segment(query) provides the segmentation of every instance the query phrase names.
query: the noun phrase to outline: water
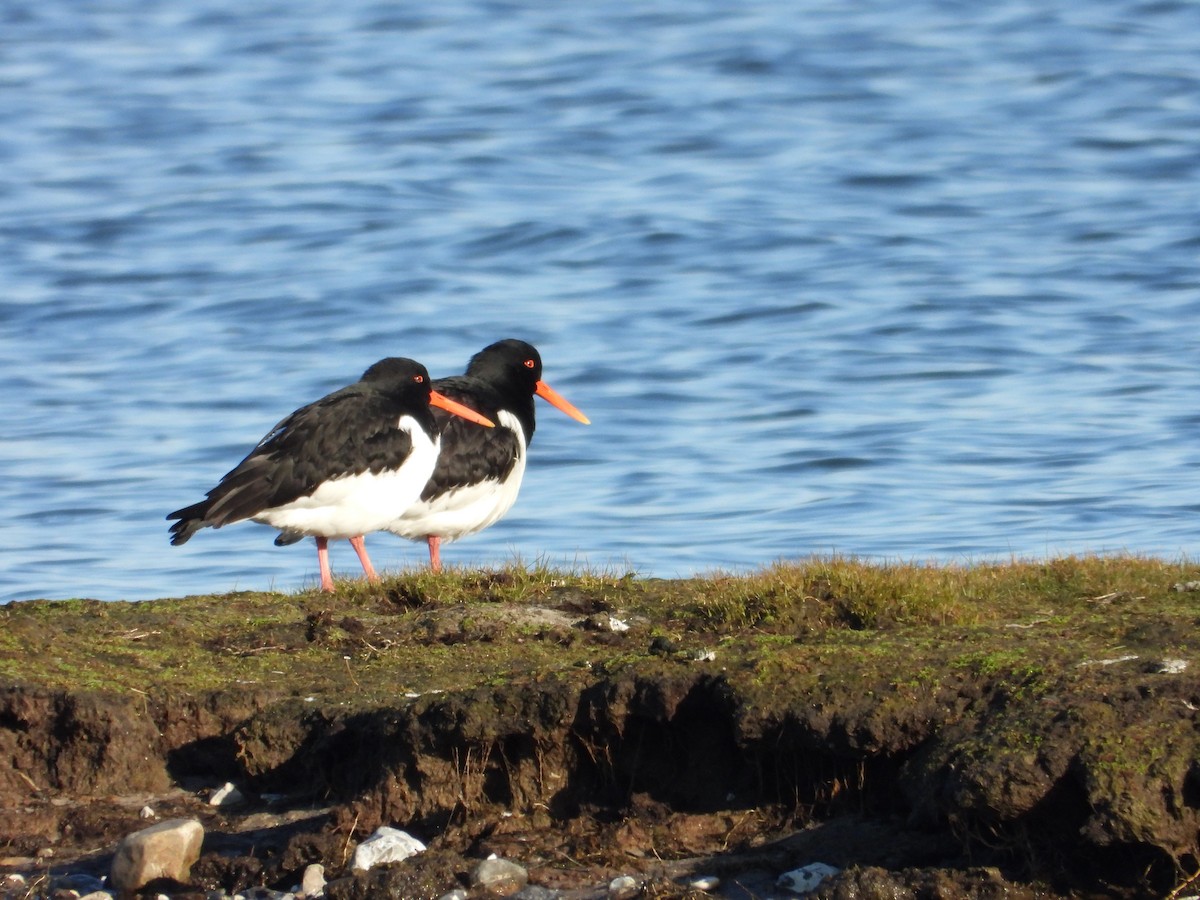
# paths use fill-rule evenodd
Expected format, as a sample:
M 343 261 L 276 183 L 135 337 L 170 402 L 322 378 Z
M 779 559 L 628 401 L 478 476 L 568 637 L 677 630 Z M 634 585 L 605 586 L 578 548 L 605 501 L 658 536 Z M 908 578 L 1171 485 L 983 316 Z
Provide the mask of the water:
M 414 355 L 438 375 L 459 371 L 472 352 L 503 336 L 523 336 L 541 348 L 548 381 L 594 420 L 586 429 L 542 403 L 525 486 L 514 512 L 494 528 L 445 549 L 450 564 L 575 563 L 668 577 L 830 553 L 891 560 L 953 561 L 1119 550 L 1175 557 L 1193 550 L 1200 461 L 1197 345 L 1200 340 L 1200 5 L 1191 2 L 965 3 L 625 2 L 270 3 L 14 0 L 0 10 L 0 500 L 0 597 L 150 598 L 188 593 L 312 585 L 317 571 L 311 541 L 278 550 L 268 529 L 250 524 L 202 533 L 182 549 L 168 546 L 164 513 L 197 499 L 284 413 L 350 380 L 383 355 Z M 378 567 L 421 564 L 424 548 L 382 534 L 367 540 Z M 343 543 L 333 548 L 335 571 L 359 571 Z

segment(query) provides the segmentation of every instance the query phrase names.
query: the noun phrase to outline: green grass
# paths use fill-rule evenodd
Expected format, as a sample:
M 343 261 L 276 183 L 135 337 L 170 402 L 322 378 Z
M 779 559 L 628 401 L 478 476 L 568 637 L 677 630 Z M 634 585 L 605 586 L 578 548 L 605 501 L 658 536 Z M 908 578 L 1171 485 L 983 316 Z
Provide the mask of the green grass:
M 1200 579 L 1193 563 L 1128 556 L 1088 557 L 975 565 L 875 564 L 841 557 L 780 564 L 746 575 L 717 574 L 682 580 L 641 579 L 628 573 L 556 570 L 540 565 L 489 570 L 411 571 L 388 577 L 378 585 L 341 580 L 336 594 L 239 592 L 132 603 L 85 600 L 21 602 L 0 608 L 0 680 L 53 687 L 151 692 L 162 683 L 198 692 L 249 686 L 289 694 L 342 693 L 381 701 L 408 691 L 461 688 L 561 672 L 579 676 L 642 666 L 706 665 L 758 684 L 871 674 L 898 686 L 932 685 L 961 671 L 1029 686 L 1047 669 L 1142 647 L 1179 654 L 1195 649 L 1196 593 L 1175 591 L 1174 584 Z M 632 623 L 631 631 L 616 634 L 576 627 L 586 617 L 610 614 Z M 695 652 L 716 649 L 716 662 L 696 662 Z M 532 614 L 540 609 L 555 612 L 556 621 Z

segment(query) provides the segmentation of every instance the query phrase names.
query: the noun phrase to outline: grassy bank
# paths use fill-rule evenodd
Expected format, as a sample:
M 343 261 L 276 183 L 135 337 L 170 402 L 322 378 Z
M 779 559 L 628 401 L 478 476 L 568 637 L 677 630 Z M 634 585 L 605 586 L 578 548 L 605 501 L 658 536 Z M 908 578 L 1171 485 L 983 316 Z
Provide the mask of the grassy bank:
M 336 803 L 329 826 L 342 847 L 358 829 L 399 822 L 465 841 L 514 815 L 531 823 L 523 841 L 557 841 L 568 821 L 581 845 L 607 847 L 606 866 L 625 859 L 608 824 L 642 814 L 648 829 L 666 814 L 715 827 L 705 852 L 726 852 L 725 816 L 793 826 L 866 814 L 896 830 L 898 848 L 917 830 L 950 846 L 941 863 L 969 880 L 972 860 L 993 859 L 1013 878 L 1051 879 L 1064 893 L 1114 889 L 1112 896 L 1159 896 L 1200 869 L 1200 673 L 1196 672 L 1199 568 L 1190 562 L 1116 556 L 955 566 L 872 564 L 846 559 L 816 559 L 744 575 L 671 580 L 515 566 L 495 571 L 406 572 L 375 585 L 345 580 L 336 593 L 230 593 L 131 603 L 87 600 L 19 602 L 0 609 L 0 742 L 15 764 L 0 784 L 9 807 L 25 808 L 31 788 L 48 797 L 162 788 L 182 776 L 238 779 L 253 790 L 297 792 Z M 860 853 L 843 850 L 843 864 L 903 869 L 928 857 L 869 846 Z M 664 837 L 654 846 L 665 856 L 700 852 Z M 16 816 L 9 844 L 36 847 Z
M 343 580 L 334 596 L 318 592 L 213 594 L 134 603 L 91 600 L 21 602 L 0 609 L 0 680 L 58 688 L 148 692 L 162 686 L 200 691 L 254 682 L 298 693 L 341 691 L 361 696 L 454 689 L 547 671 L 626 666 L 714 653 L 720 667 L 808 660 L 847 672 L 891 666 L 899 679 L 934 678 L 933 665 L 1023 672 L 1129 655 L 1186 656 L 1195 651 L 1196 592 L 1183 590 L 1200 572 L 1191 562 L 1120 556 L 962 566 L 881 565 L 836 558 L 776 565 L 755 574 L 667 580 L 513 567 L 495 571 L 410 572 L 387 578 L 379 585 Z M 590 619 L 597 635 L 605 633 L 610 615 L 632 628 L 587 641 L 571 625 Z

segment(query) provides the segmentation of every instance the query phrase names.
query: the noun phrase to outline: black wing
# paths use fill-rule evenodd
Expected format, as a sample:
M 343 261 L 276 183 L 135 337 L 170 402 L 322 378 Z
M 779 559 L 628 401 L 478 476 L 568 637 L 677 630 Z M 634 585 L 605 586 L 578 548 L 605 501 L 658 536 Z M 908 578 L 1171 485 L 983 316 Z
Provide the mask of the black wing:
M 520 456 L 521 444 L 517 435 L 498 420 L 501 398 L 484 383 L 462 375 L 436 380 L 433 385 L 437 391 L 476 410 L 496 423 L 495 428 L 482 428 L 459 417 L 434 409 L 435 422 L 441 430 L 441 451 L 434 472 L 421 495 L 425 500 L 451 489 L 491 479 L 501 480 L 508 475 Z
M 312 493 L 322 482 L 342 476 L 399 467 L 413 450 L 410 436 L 396 426 L 404 411 L 393 400 L 368 385 L 357 383 L 327 396 L 292 413 L 273 428 L 238 465 L 228 472 L 201 502 L 172 513 L 166 518 L 181 520 L 172 527 L 173 543 L 183 543 L 198 529 L 207 525 L 216 527 L 240 521 Z M 429 422 L 428 406 L 423 411 L 411 412 L 423 426 Z

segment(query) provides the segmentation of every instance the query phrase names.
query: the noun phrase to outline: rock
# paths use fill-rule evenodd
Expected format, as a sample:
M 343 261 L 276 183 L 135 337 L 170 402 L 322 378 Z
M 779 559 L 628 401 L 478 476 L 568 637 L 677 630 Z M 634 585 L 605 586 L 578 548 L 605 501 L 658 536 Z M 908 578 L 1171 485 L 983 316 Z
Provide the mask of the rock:
M 118 892 L 134 892 L 157 878 L 169 878 L 178 882 L 187 883 L 191 867 L 199 857 L 204 831 L 200 822 L 195 819 L 171 819 L 126 836 L 118 845 L 112 864 L 109 884 Z
M 139 812 L 139 818 L 148 820 L 157 818 L 157 815 L 151 807 L 147 805 L 148 806 L 143 806 Z
M 1167 658 L 1153 662 L 1148 669 L 1154 674 L 1180 674 L 1187 670 L 1188 664 L 1186 660 L 1175 658 Z
M 494 857 L 482 861 L 470 875 L 471 884 L 495 896 L 508 896 L 517 892 L 528 883 L 528 874 L 525 868 L 509 860 Z
M 310 864 L 305 868 L 301 882 L 300 895 L 306 898 L 314 898 L 323 897 L 326 883 L 323 864 Z
M 641 885 L 634 877 L 623 875 L 612 879 L 608 886 L 608 894 L 609 900 L 631 900 L 641 894 Z
M 687 887 L 691 890 L 706 892 L 714 890 L 720 886 L 720 880 L 717 876 L 707 875 L 702 876 L 695 876 L 687 883 Z
M 246 803 L 246 798 L 238 788 L 230 782 L 226 782 L 222 787 L 215 791 L 209 800 L 209 805 L 220 807 L 230 807 Z
M 826 879 L 839 873 L 840 869 L 820 862 L 810 864 L 783 874 L 777 879 L 777 885 L 795 893 L 800 894 L 811 892 Z
M 438 900 L 467 900 L 468 894 L 464 889 L 456 889 L 439 897 Z
M 595 614 L 585 619 L 581 624 L 585 629 L 594 631 L 622 633 L 631 629 L 628 623 L 609 614 Z
M 355 851 L 351 869 L 365 871 L 378 864 L 401 861 L 425 850 L 426 846 L 422 842 L 401 830 L 381 825 L 372 835 L 359 844 Z
M 77 900 L 113 900 L 114 895 L 107 891 L 99 890 L 82 895 Z

